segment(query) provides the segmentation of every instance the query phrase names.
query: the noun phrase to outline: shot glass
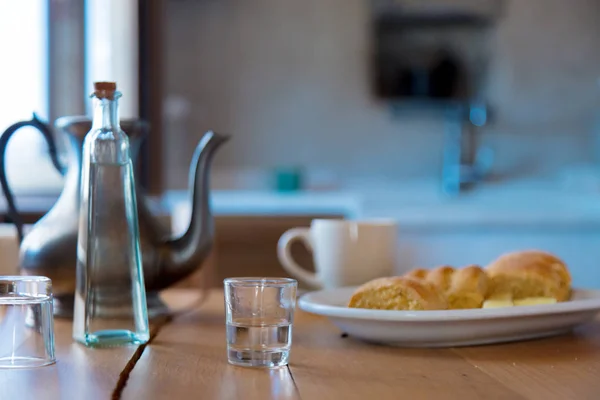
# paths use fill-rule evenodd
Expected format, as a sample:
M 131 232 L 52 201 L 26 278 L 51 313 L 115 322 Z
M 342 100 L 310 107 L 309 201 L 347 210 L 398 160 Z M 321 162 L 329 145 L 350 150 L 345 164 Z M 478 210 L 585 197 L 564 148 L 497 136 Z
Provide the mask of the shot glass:
M 55 363 L 54 342 L 53 311 L 52 285 L 51 280 L 45 277 L 33 276 L 0 276 L 0 368 L 19 368 L 38 367 Z
M 229 363 L 241 366 L 273 368 L 287 365 L 289 358 L 292 341 L 292 326 L 296 300 L 297 280 L 285 278 L 229 278 L 224 280 L 226 317 L 227 353 Z

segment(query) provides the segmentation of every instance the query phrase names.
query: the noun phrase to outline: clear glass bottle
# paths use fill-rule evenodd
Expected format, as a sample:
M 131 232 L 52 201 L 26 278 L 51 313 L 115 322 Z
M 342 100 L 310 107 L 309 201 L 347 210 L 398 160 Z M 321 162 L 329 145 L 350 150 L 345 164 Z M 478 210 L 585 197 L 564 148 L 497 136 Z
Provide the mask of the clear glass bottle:
M 84 140 L 81 182 L 81 202 L 79 220 L 76 287 L 73 332 L 74 339 L 90 347 L 102 347 L 144 343 L 148 341 L 149 333 L 146 299 L 143 275 L 133 168 L 128 137 L 119 126 L 118 100 L 121 96 L 113 82 L 99 82 L 94 84 L 94 112 L 92 128 Z

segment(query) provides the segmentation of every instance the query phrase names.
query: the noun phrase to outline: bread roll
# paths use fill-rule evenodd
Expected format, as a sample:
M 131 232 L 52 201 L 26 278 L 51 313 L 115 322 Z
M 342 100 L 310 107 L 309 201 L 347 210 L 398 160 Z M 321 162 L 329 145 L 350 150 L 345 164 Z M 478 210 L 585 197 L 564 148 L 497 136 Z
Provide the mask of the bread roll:
M 438 288 L 441 292 L 445 294 L 450 288 L 452 284 L 452 278 L 455 272 L 454 268 L 450 266 L 440 266 L 429 271 L 425 279 L 432 284 Z
M 486 271 L 491 280 L 491 296 L 500 296 L 508 293 L 515 300 L 533 297 L 546 297 L 553 298 L 559 301 L 565 301 L 570 298 L 571 286 L 571 277 L 567 267 L 564 262 L 555 256 L 546 252 L 534 250 L 528 250 L 504 254 L 486 267 Z
M 430 270 L 419 268 L 410 271 L 404 275 L 406 277 L 418 279 L 425 279 L 427 276 Z
M 349 302 L 348 306 L 354 308 L 378 309 L 387 310 L 440 310 L 447 309 L 447 305 L 444 299 L 434 286 L 423 280 L 415 279 L 407 277 L 388 277 L 373 280 L 359 287 L 355 292 Z
M 452 276 L 451 286 L 446 293 L 450 309 L 462 309 L 481 308 L 489 289 L 489 280 L 483 269 L 478 266 L 473 265 L 457 269 Z
M 448 304 L 449 309 L 458 309 L 481 308 L 488 291 L 488 278 L 484 271 L 478 266 L 473 265 L 467 267 L 456 269 L 450 266 L 443 266 L 430 270 L 417 269 L 408 272 L 407 276 L 418 277 L 434 285 L 444 296 Z

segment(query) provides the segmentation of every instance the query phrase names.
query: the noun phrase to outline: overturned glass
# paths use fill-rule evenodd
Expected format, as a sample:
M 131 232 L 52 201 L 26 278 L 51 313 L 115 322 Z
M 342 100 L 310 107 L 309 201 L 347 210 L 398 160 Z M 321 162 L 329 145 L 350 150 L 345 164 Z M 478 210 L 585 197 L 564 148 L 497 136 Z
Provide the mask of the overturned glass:
M 43 366 L 55 363 L 54 340 L 52 285 L 49 278 L 35 276 L 0 276 L 0 368 L 26 368 Z

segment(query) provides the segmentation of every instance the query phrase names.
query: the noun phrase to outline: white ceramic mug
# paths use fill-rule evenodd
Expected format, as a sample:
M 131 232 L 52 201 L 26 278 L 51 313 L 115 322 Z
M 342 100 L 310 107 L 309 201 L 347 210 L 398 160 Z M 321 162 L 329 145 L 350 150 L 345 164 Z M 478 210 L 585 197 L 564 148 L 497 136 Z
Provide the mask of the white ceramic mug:
M 386 220 L 360 221 L 316 219 L 311 222 L 311 228 L 294 228 L 284 233 L 281 237 L 278 244 L 278 258 L 285 270 L 294 277 L 316 288 L 332 288 L 359 285 L 379 277 L 392 275 L 396 263 L 397 223 Z M 291 253 L 291 244 L 297 240 L 301 240 L 313 255 L 316 273 L 304 269 L 293 260 Z

